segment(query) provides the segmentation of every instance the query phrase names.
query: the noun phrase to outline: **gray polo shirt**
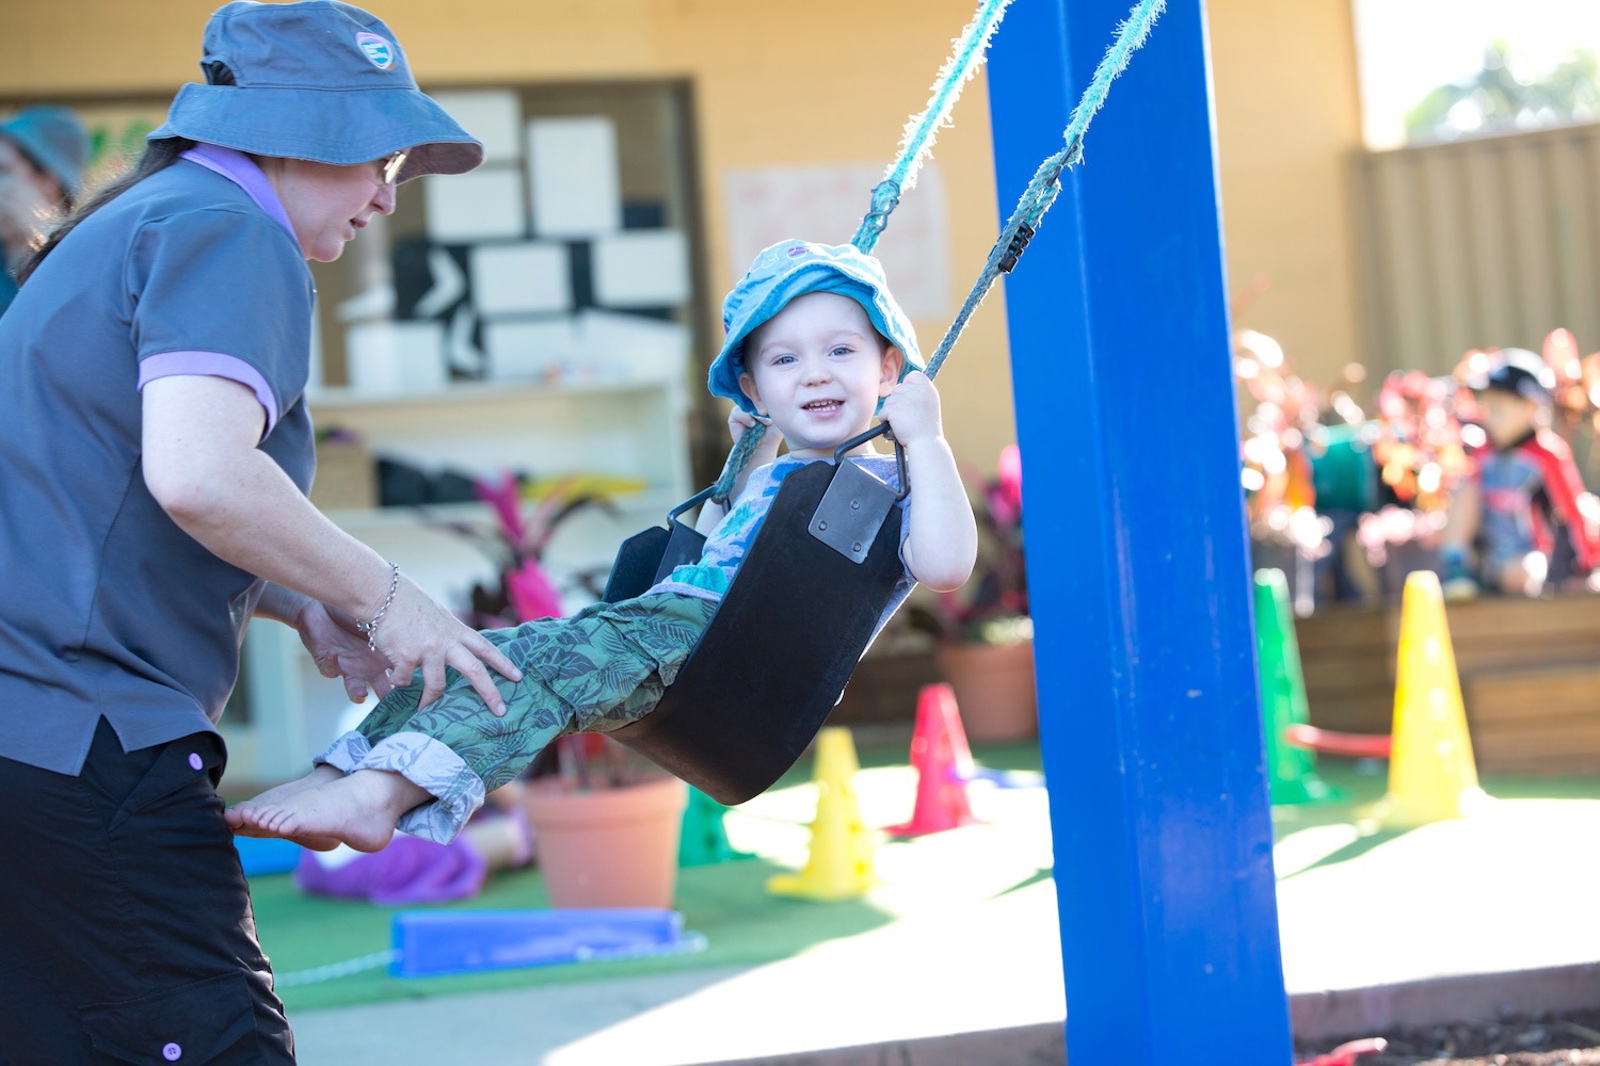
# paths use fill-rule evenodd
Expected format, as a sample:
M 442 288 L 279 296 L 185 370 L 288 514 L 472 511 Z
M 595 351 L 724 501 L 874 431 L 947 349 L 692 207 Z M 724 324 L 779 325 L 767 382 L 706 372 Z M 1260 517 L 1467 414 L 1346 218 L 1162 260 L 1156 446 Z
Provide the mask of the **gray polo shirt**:
M 314 466 L 311 424 L 302 398 L 308 374 L 313 285 L 284 209 L 256 164 L 233 150 L 204 144 L 87 217 L 42 263 L 0 322 L 0 713 L 0 756 L 63 773 L 78 774 L 100 717 L 109 720 L 127 751 L 213 728 L 237 677 L 240 641 L 262 590 L 258 578 L 217 558 L 179 528 L 150 496 L 141 470 L 141 387 L 150 380 L 174 374 L 220 375 L 250 387 L 266 410 L 268 428 L 259 446 L 305 491 Z

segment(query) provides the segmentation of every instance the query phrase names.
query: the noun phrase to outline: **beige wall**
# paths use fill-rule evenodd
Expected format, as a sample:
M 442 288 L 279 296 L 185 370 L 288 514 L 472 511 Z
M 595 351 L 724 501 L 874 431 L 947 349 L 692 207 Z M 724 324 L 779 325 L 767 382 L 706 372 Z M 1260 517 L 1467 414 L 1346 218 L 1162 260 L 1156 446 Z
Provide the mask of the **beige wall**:
M 1243 293 L 1259 275 L 1269 284 L 1234 322 L 1276 337 L 1302 375 L 1325 386 L 1335 382 L 1344 363 L 1360 358 L 1355 289 L 1354 228 L 1351 221 L 1350 154 L 1360 147 L 1361 125 L 1351 0 L 1210 0 L 1210 23 L 1228 273 L 1234 294 Z
M 728 262 L 720 179 L 728 169 L 798 163 L 888 162 L 906 116 L 918 108 L 951 40 L 972 12 L 971 0 L 932 0 L 874 5 L 834 0 L 795 4 L 729 0 L 371 0 L 405 45 L 425 86 L 553 80 L 683 77 L 693 83 L 711 286 L 719 292 L 742 265 Z M 1259 273 L 1272 285 L 1239 322 L 1278 336 L 1306 375 L 1327 381 L 1356 350 L 1345 157 L 1358 142 L 1359 116 L 1349 0 L 1213 0 L 1210 5 L 1228 265 L 1235 290 Z M 0 17 L 0 97 L 166 92 L 197 75 L 198 37 L 213 0 L 70 0 L 64 5 L 17 0 Z M 981 78 L 971 86 L 936 148 L 950 207 L 952 310 L 991 243 L 997 221 L 985 89 Z M 997 294 L 977 317 L 943 377 L 948 432 L 962 456 L 986 465 L 1013 434 L 1001 296 Z M 918 331 L 930 349 L 946 322 L 917 321 Z M 780 51 L 757 51 L 757 42 L 782 42 Z

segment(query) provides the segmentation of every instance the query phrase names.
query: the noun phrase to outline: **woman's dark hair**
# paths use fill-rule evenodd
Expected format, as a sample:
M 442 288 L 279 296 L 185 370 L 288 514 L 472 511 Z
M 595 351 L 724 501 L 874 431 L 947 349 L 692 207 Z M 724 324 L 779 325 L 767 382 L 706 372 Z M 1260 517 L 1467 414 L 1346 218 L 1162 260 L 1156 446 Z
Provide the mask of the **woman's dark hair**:
M 102 189 L 94 196 L 71 213 L 17 269 L 16 277 L 19 284 L 25 282 L 46 256 L 84 219 L 137 183 L 171 165 L 181 154 L 194 146 L 196 142 L 182 138 L 166 138 L 149 142 L 143 154 L 129 171 Z

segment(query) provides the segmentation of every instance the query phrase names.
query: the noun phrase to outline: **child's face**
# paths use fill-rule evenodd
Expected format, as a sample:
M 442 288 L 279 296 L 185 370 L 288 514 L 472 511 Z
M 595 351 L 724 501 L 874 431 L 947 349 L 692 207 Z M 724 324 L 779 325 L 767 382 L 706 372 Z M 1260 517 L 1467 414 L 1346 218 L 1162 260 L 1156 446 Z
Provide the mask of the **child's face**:
M 1487 389 L 1477 394 L 1476 400 L 1484 421 L 1484 428 L 1490 440 L 1496 447 L 1503 448 L 1513 445 L 1537 428 L 1540 405 L 1534 401 L 1500 389 Z
M 888 395 L 898 381 L 902 357 L 898 349 L 885 344 L 873 328 L 864 308 L 850 297 L 818 291 L 798 297 L 751 334 L 744 344 L 745 372 L 740 375 L 741 388 L 763 415 L 768 416 L 787 441 L 791 454 L 809 458 L 830 455 L 838 445 L 870 427 L 879 399 Z

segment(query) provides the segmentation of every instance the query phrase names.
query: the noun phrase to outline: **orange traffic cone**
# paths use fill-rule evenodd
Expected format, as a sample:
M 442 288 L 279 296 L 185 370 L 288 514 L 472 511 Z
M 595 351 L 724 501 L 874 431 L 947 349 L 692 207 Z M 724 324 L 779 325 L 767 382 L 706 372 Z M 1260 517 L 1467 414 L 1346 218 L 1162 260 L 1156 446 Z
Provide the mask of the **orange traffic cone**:
M 916 836 L 977 823 L 970 807 L 966 786 L 973 774 L 974 766 L 951 685 L 941 683 L 923 686 L 919 694 L 915 729 L 910 748 L 910 762 L 919 774 L 914 810 L 910 821 L 890 828 L 889 833 L 898 836 Z
M 1467 815 L 1482 807 L 1488 798 L 1479 786 L 1440 585 L 1433 571 L 1410 573 L 1404 587 L 1398 655 L 1392 750 L 1387 795 L 1372 810 L 1386 828 L 1406 828 Z
M 811 845 L 807 864 L 799 874 L 776 875 L 768 880 L 767 889 L 772 894 L 822 901 L 836 901 L 860 896 L 877 882 L 872 868 L 873 838 L 865 826 L 853 782 L 858 763 L 850 731 L 843 727 L 828 727 L 817 734 L 814 779 L 818 789 L 817 811 L 811 828 Z

